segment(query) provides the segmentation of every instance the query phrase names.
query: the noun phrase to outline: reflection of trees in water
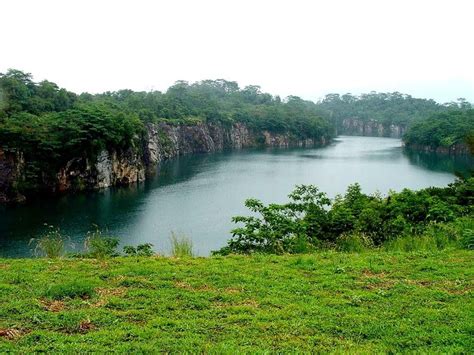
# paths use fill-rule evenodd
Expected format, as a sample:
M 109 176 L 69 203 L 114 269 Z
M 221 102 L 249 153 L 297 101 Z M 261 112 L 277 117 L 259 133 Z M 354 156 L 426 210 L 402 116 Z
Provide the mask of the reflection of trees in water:
M 407 156 L 411 164 L 423 167 L 430 170 L 460 174 L 465 175 L 473 171 L 474 167 L 474 157 L 467 155 L 448 155 L 433 153 L 416 151 L 405 149 L 403 154 Z

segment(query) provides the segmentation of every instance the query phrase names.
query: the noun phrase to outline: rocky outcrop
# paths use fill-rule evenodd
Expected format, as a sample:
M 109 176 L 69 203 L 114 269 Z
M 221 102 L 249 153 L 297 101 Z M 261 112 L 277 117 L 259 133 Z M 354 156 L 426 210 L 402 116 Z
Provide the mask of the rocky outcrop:
M 367 136 L 384 137 L 401 138 L 404 134 L 406 130 L 406 126 L 391 124 L 384 124 L 378 121 L 374 120 L 363 120 L 355 118 L 345 118 L 342 122 L 339 128 L 339 134 L 346 135 Z
M 24 163 L 23 155 L 19 152 L 13 152 L 5 151 L 0 146 L 0 203 L 13 202 L 22 202 L 26 199 L 22 194 L 18 192 L 17 186 L 23 177 L 21 176 Z
M 228 126 L 200 123 L 189 125 L 175 125 L 161 123 L 157 124 L 147 124 L 144 135 L 138 140 L 142 143 L 140 147 L 132 147 L 123 151 L 103 149 L 94 157 L 86 155 L 75 157 L 66 162 L 53 177 L 45 177 L 38 188 L 49 193 L 94 189 L 143 181 L 147 175 L 153 174 L 161 161 L 185 154 L 214 152 L 226 149 L 239 149 L 261 145 L 273 147 L 307 146 L 322 145 L 326 144 L 326 139 L 299 139 L 289 134 L 277 134 L 267 131 L 259 132 L 253 131 L 243 124 L 239 123 Z M 9 202 L 22 200 L 21 195 L 22 190 L 17 188 L 23 174 L 24 160 L 20 153 L 6 153 L 0 149 L 0 202 Z

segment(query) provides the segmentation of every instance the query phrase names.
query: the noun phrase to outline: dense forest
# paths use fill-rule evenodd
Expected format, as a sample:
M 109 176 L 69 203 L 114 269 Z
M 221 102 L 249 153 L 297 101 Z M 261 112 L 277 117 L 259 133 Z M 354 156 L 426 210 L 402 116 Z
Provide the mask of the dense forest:
M 173 125 L 194 125 L 201 122 L 218 125 L 229 126 L 239 122 L 256 131 L 282 132 L 301 139 L 310 138 L 329 138 L 333 136 L 333 128 L 329 120 L 320 116 L 317 104 L 294 96 L 289 97 L 284 100 L 262 92 L 258 86 L 250 86 L 240 89 L 237 83 L 223 80 L 208 80 L 190 84 L 184 81 L 179 81 L 164 93 L 158 91 L 140 92 L 125 90 L 93 95 L 88 93 L 76 94 L 68 91 L 49 81 L 35 82 L 30 74 L 17 70 L 10 70 L 4 74 L 0 74 L 0 140 L 2 150 L 12 152 L 21 151 L 27 163 L 23 189 L 32 189 L 48 180 L 54 180 L 58 169 L 77 156 L 95 157 L 101 150 L 140 149 L 140 141 L 146 124 L 163 122 Z
M 171 125 L 194 125 L 202 122 L 229 127 L 238 122 L 255 131 L 265 131 L 289 134 L 300 139 L 323 137 L 327 140 L 335 135 L 337 128 L 345 118 L 356 118 L 362 120 L 373 120 L 386 124 L 409 125 L 406 141 L 410 145 L 447 146 L 463 142 L 472 142 L 472 105 L 463 99 L 442 105 L 432 100 L 420 99 L 398 93 L 371 93 L 358 96 L 331 94 L 316 103 L 293 96 L 284 99 L 262 92 L 259 86 L 248 86 L 241 89 L 236 82 L 221 80 L 206 80 L 190 84 L 184 81 L 178 81 L 166 91 L 135 92 L 131 90 L 123 90 L 98 94 L 83 93 L 78 95 L 47 81 L 35 82 L 31 74 L 11 69 L 0 76 L 0 140 L 2 150 L 12 152 L 21 151 L 27 163 L 24 182 L 54 179 L 59 168 L 78 155 L 95 156 L 104 149 L 128 149 L 141 150 L 140 141 L 147 123 L 167 123 Z
M 433 100 L 415 98 L 411 96 L 397 92 L 389 93 L 384 93 L 370 92 L 372 93 L 355 96 L 348 93 L 343 95 L 335 94 L 329 94 L 323 99 L 318 102 L 318 106 L 324 113 L 324 114 L 332 119 L 339 125 L 345 118 L 353 118 L 366 121 L 373 120 L 386 124 L 408 125 L 417 121 L 422 120 L 435 113 L 444 112 L 454 109 L 463 110 L 471 108 L 471 104 L 462 98 L 455 102 L 440 104 Z
M 469 149 L 471 153 L 474 152 L 474 109 L 467 109 L 463 111 L 457 110 L 452 110 L 432 115 L 426 119 L 415 122 L 404 136 L 404 141 L 408 147 L 423 147 L 429 150 L 435 151 L 439 148 L 449 148 L 461 145 L 466 145 Z
M 380 123 L 386 127 L 393 125 L 403 127 L 403 133 L 402 137 L 408 147 L 436 151 L 443 151 L 437 148 L 447 149 L 466 144 L 473 152 L 474 138 L 473 105 L 463 98 L 459 98 L 456 102 L 451 102 L 440 104 L 432 100 L 415 98 L 398 92 L 390 93 L 381 93 L 371 92 L 360 96 L 332 94 L 328 95 L 317 103 L 323 117 L 330 119 L 339 132 L 344 132 L 343 122 L 347 119 L 359 120 L 363 122 L 372 121 Z M 462 153 L 468 149 L 461 149 Z

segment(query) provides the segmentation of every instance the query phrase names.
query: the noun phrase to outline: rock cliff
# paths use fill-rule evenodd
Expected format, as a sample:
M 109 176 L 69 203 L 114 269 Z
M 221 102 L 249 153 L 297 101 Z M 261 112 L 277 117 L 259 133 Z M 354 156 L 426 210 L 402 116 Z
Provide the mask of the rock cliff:
M 401 138 L 406 131 L 406 127 L 402 125 L 388 124 L 384 124 L 378 121 L 374 120 L 364 120 L 353 118 L 345 118 L 341 123 L 338 133 L 344 135 L 369 136 L 384 137 Z
M 201 123 L 190 125 L 175 125 L 161 123 L 157 124 L 147 124 L 145 131 L 140 140 L 142 146 L 132 147 L 123 151 L 102 149 L 94 158 L 85 154 L 71 159 L 62 166 L 54 177 L 44 178 L 38 190 L 50 193 L 94 189 L 143 181 L 149 175 L 153 174 L 161 161 L 185 154 L 214 152 L 226 149 L 238 149 L 260 145 L 274 147 L 306 146 L 323 145 L 327 143 L 327 139 L 323 138 L 316 139 L 299 139 L 288 133 L 280 134 L 264 131 L 259 132 L 251 130 L 243 124 L 239 123 L 228 126 Z M 0 146 L 0 202 L 16 202 L 25 200 L 24 193 L 35 193 L 35 189 L 25 190 L 20 187 L 28 180 L 24 171 L 25 160 L 20 152 L 14 153 L 3 151 Z

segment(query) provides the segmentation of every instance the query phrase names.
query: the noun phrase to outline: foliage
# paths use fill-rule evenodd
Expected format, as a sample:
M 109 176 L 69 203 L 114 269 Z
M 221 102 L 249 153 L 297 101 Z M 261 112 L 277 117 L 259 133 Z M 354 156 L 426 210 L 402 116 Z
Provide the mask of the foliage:
M 472 300 L 473 274 L 472 251 L 458 250 L 441 251 L 409 253 L 374 251 L 359 253 L 320 252 L 309 255 L 258 255 L 184 259 L 174 258 L 139 258 L 119 257 L 110 262 L 93 259 L 0 259 L 0 330 L 16 330 L 14 340 L 0 335 L 0 353 L 154 353 L 158 350 L 168 353 L 472 353 Z M 46 294 L 47 288 L 70 290 Z M 73 280 L 82 283 L 83 287 L 71 287 Z M 70 292 L 75 288 L 82 292 Z
M 136 151 L 142 148 L 140 142 L 146 123 L 161 122 L 177 125 L 193 125 L 205 123 L 227 126 L 237 123 L 243 123 L 257 132 L 264 130 L 284 133 L 299 138 L 329 139 L 333 134 L 334 128 L 330 121 L 321 117 L 321 110 L 312 102 L 293 96 L 284 100 L 262 92 L 258 86 L 250 86 L 240 89 L 236 82 L 221 80 L 206 80 L 191 84 L 179 80 L 164 93 L 156 91 L 146 92 L 135 92 L 131 90 L 123 90 L 94 95 L 85 93 L 78 96 L 63 89 L 59 89 L 56 84 L 45 81 L 38 83 L 33 81 L 31 74 L 12 69 L 0 76 L 0 140 L 2 149 L 13 152 L 22 151 L 25 163 L 24 173 L 17 187 L 22 193 L 39 190 L 55 182 L 60 168 L 70 164 L 82 164 L 77 170 L 85 169 L 84 164 L 87 159 L 94 160 L 101 150 Z M 72 188 L 81 189 L 84 183 L 79 178 L 72 178 Z
M 324 116 L 329 117 L 336 122 L 338 128 L 342 128 L 342 122 L 344 119 L 351 118 L 365 121 L 372 120 L 379 122 L 387 126 L 394 124 L 405 126 L 409 126 L 411 123 L 423 120 L 433 114 L 441 112 L 447 112 L 451 110 L 464 110 L 469 109 L 473 106 L 462 97 L 456 102 L 452 102 L 441 105 L 433 100 L 421 99 L 397 92 L 389 93 L 378 93 L 373 91 L 359 96 L 355 96 L 349 93 L 343 95 L 335 94 L 329 94 L 322 100 L 317 103 L 318 107 L 324 112 Z
M 39 238 L 35 238 L 31 239 L 30 244 L 35 244 L 34 253 L 39 256 L 44 256 L 48 258 L 57 258 L 63 255 L 64 251 L 66 237 L 62 235 L 59 229 L 52 226 L 48 226 L 49 231 L 43 236 Z
M 418 236 L 423 236 L 433 241 L 438 249 L 445 247 L 449 241 L 443 239 L 445 235 L 456 235 L 446 229 L 460 221 L 463 216 L 472 217 L 474 202 L 474 177 L 463 180 L 459 180 L 444 188 L 428 188 L 417 191 L 406 189 L 400 192 L 393 192 L 383 199 L 379 194 L 369 195 L 362 193 L 360 185 L 356 184 L 349 186 L 344 196 L 337 196 L 332 203 L 326 195 L 313 186 L 298 186 L 289 196 L 290 202 L 283 204 L 271 204 L 267 206 L 257 199 L 249 199 L 244 203 L 252 211 L 252 216 L 238 216 L 233 218 L 233 222 L 242 224 L 232 231 L 233 235 L 227 246 L 216 252 L 221 254 L 262 252 L 267 253 L 294 253 L 301 252 L 296 246 L 306 243 L 308 247 L 302 248 L 303 252 L 312 248 L 335 245 L 338 249 L 346 251 L 361 251 L 374 245 L 378 246 L 390 241 L 393 245 L 393 239 L 410 235 L 414 242 L 419 242 Z
M 405 135 L 404 140 L 407 146 L 420 146 L 427 147 L 433 150 L 437 148 L 449 148 L 455 145 L 464 143 L 470 147 L 471 152 L 474 152 L 473 148 L 474 126 L 474 109 L 460 111 L 450 111 L 434 115 L 425 120 L 414 123 Z
M 178 258 L 187 257 L 193 257 L 194 255 L 193 248 L 193 244 L 192 240 L 184 235 L 179 235 L 173 232 L 172 232 L 170 237 L 171 249 L 171 255 Z
M 85 241 L 84 245 L 88 256 L 95 258 L 104 258 L 116 256 L 118 255 L 117 250 L 116 250 L 119 243 L 118 239 L 114 237 L 105 235 L 101 230 L 97 229 L 92 232 L 88 232 Z
M 144 243 L 146 244 L 140 244 L 136 246 L 138 247 L 130 246 L 124 246 L 123 249 L 125 255 L 130 256 L 143 256 L 147 257 L 148 256 L 152 256 L 154 253 L 152 248 L 154 244 L 148 243 Z

